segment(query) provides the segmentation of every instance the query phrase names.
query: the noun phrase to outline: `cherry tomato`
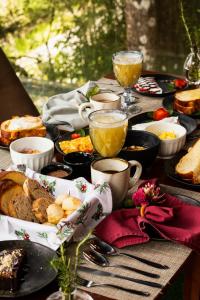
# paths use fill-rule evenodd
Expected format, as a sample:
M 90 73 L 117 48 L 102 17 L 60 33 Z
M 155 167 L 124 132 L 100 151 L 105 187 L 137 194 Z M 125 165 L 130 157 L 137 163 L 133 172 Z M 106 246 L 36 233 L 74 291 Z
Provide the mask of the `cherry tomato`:
M 71 139 L 75 139 L 80 137 L 82 136 L 78 133 L 74 133 L 72 134 L 71 135 Z
M 185 87 L 187 83 L 186 80 L 182 79 L 175 79 L 174 82 L 176 88 L 180 89 Z
M 169 117 L 170 114 L 169 113 L 165 108 L 161 108 L 157 109 L 157 110 L 153 112 L 153 119 L 157 121 L 160 120 L 162 120 L 164 118 Z

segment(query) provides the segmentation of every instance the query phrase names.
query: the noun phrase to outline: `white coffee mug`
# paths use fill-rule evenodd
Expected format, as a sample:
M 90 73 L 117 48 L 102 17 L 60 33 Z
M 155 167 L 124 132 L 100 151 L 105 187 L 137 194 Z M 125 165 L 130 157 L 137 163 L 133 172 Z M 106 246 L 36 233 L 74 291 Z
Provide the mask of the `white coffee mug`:
M 99 93 L 101 94 L 97 94 L 90 97 L 90 102 L 82 103 L 79 107 L 79 114 L 81 118 L 85 121 L 88 119 L 88 116 L 91 111 L 99 110 L 104 109 L 120 109 L 121 107 L 121 97 L 113 93 Z M 84 113 L 84 112 L 86 108 L 89 108 L 90 110 L 88 114 Z
M 129 161 L 119 158 L 103 158 L 92 162 L 91 167 L 91 179 L 93 184 L 101 184 L 105 182 L 109 183 L 112 192 L 113 204 L 113 209 L 117 209 L 121 207 L 123 201 L 127 194 L 132 192 L 134 190 L 134 186 L 138 181 L 140 177 L 142 172 L 142 168 L 141 164 L 137 161 L 133 160 Z M 130 177 L 130 171 L 133 166 L 136 167 L 135 173 L 133 177 Z

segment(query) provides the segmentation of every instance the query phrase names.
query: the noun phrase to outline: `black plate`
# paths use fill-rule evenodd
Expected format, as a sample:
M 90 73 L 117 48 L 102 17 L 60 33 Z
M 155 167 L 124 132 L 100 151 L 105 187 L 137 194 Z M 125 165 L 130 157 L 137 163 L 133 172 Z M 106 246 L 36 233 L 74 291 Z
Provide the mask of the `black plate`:
M 187 180 L 182 179 L 181 177 L 176 174 L 175 169 L 176 164 L 178 163 L 182 156 L 186 154 L 188 152 L 184 151 L 182 151 L 179 153 L 171 159 L 165 161 L 165 172 L 168 177 L 177 182 L 191 189 L 200 190 L 200 184 L 194 184 L 191 182 Z
M 185 127 L 187 131 L 187 135 L 191 134 L 197 127 L 197 122 L 193 119 L 188 116 L 181 114 L 176 114 L 176 116 L 178 116 L 179 123 L 184 127 Z M 131 129 L 132 126 L 140 123 L 144 123 L 154 121 L 151 117 L 151 116 L 153 112 L 146 112 L 135 116 L 129 119 L 129 128 Z
M 24 280 L 21 284 L 19 290 L 14 293 L 9 292 L 0 290 L 0 298 L 13 298 L 25 296 L 37 291 L 48 285 L 50 283 L 56 278 L 57 274 L 55 270 L 51 267 L 50 262 L 56 254 L 53 250 L 40 244 L 22 240 L 16 240 L 12 241 L 0 241 L 0 251 L 5 249 L 22 248 L 26 251 L 27 258 L 26 259 L 26 263 L 25 267 L 28 266 L 28 271 L 24 271 Z
M 145 74 L 147 75 L 143 75 L 139 78 L 151 77 L 155 78 L 156 81 L 161 88 L 162 88 L 163 92 L 162 94 L 153 94 L 146 92 L 141 92 L 137 91 L 133 86 L 133 89 L 134 91 L 145 96 L 156 97 L 161 97 L 169 95 L 174 93 L 178 90 L 183 90 L 181 89 L 175 89 L 177 88 L 171 89 L 169 87 L 169 83 L 174 80 L 177 79 L 183 79 L 175 76 L 160 74 Z M 187 85 L 183 88 L 185 89 L 187 86 Z
M 61 149 L 59 145 L 59 142 L 67 140 L 71 140 L 71 135 L 74 133 L 79 132 L 79 130 L 77 130 L 73 132 L 68 132 L 63 135 L 56 140 L 55 145 L 56 148 L 59 153 L 63 155 L 66 155 Z M 89 128 L 85 128 L 81 130 L 81 131 L 83 130 L 85 134 L 85 136 L 89 135 Z
M 176 114 L 183 115 L 185 114 L 181 113 L 180 113 L 174 109 L 173 104 L 174 99 L 174 95 L 170 95 L 164 98 L 162 103 L 163 105 L 166 109 L 176 113 Z M 188 115 L 192 118 L 200 118 L 200 111 L 195 113 L 194 113 L 190 115 Z

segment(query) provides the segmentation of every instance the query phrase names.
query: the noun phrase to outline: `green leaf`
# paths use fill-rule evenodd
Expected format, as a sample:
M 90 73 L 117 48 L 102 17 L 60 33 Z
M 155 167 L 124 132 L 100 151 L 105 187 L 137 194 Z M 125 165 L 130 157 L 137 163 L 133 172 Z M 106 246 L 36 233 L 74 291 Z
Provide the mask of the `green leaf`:
M 87 93 L 86 92 L 86 97 L 89 98 L 94 95 L 98 94 L 100 91 L 100 89 L 98 85 L 95 86 L 89 89 Z
M 75 130 L 75 133 L 81 134 L 79 135 L 82 137 L 86 136 L 85 130 L 83 129 L 78 129 L 80 130 Z

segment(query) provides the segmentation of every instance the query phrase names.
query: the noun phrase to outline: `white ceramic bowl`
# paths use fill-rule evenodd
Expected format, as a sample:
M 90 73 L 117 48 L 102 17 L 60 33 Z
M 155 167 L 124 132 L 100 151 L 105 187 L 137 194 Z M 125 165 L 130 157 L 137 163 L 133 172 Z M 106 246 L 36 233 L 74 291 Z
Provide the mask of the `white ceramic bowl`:
M 182 149 L 185 143 L 186 139 L 186 129 L 182 126 L 181 125 L 164 122 L 163 123 L 159 122 L 159 124 L 155 123 L 146 127 L 146 131 L 152 132 L 158 136 L 162 133 L 165 132 L 173 132 L 176 136 L 176 138 L 172 139 L 161 139 L 161 142 L 159 150 L 159 156 L 166 158 L 170 158 L 171 157 Z
M 45 166 L 49 164 L 52 160 L 54 153 L 54 144 L 50 139 L 41 137 L 24 137 L 12 142 L 10 145 L 10 151 L 12 162 L 17 165 L 20 164 L 24 164 L 29 168 L 35 171 L 38 171 Z M 28 149 L 35 150 L 39 151 L 39 153 L 28 154 L 26 153 L 22 153 L 20 152 Z

